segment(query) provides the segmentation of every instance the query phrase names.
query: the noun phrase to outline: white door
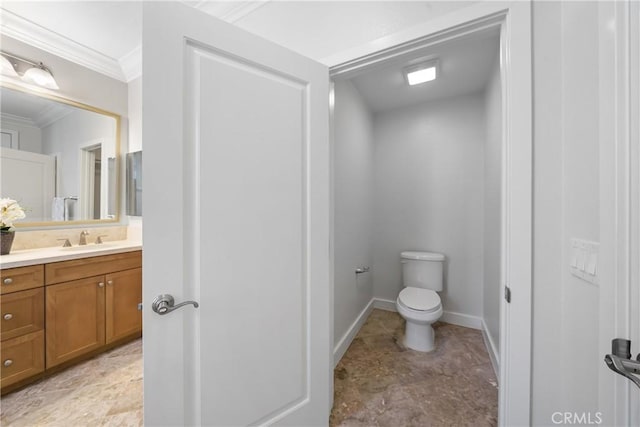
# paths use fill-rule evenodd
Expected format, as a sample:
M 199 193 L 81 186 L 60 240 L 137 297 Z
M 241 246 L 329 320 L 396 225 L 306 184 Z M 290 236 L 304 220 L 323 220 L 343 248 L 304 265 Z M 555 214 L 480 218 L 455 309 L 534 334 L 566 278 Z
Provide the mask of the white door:
M 31 222 L 51 221 L 51 210 L 53 199 L 55 195 L 55 160 L 53 156 L 7 148 L 0 147 L 0 194 L 4 197 L 8 197 L 16 200 L 24 207 L 28 209 L 26 221 Z
M 144 174 L 144 416 L 146 425 L 219 425 L 232 426 L 266 424 L 327 425 L 330 406 L 331 381 L 329 245 L 328 69 L 321 65 L 179 3 L 145 2 L 143 8 L 143 134 L 145 151 Z M 162 316 L 151 311 L 152 300 L 159 294 L 173 294 L 176 304 L 190 299 L 201 303 L 197 309 L 190 304 Z

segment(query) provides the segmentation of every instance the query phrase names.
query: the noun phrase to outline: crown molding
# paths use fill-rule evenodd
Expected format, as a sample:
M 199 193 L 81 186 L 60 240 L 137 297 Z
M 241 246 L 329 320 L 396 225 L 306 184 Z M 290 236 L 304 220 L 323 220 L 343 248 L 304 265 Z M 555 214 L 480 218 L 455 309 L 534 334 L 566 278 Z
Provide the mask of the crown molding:
M 139 45 L 127 54 L 121 58 L 120 57 L 119 63 L 123 73 L 126 82 L 129 82 L 141 76 L 142 74 L 142 47 L 143 46 Z
M 193 7 L 227 22 L 233 23 L 248 15 L 269 2 L 271 0 L 247 1 L 234 1 L 212 2 L 205 0 L 197 2 Z
M 3 112 L 0 112 L 0 120 L 5 123 L 10 124 L 21 126 L 25 126 L 29 127 L 38 128 L 35 122 L 29 118 L 15 115 Z
M 43 109 L 38 113 L 38 117 L 35 120 L 36 125 L 40 128 L 46 127 L 71 114 L 74 110 L 70 107 L 64 104 L 54 103 L 49 104 Z
M 90 48 L 19 16 L 5 9 L 0 8 L 0 33 L 4 35 L 25 43 L 110 77 L 122 81 L 126 81 L 119 61 Z

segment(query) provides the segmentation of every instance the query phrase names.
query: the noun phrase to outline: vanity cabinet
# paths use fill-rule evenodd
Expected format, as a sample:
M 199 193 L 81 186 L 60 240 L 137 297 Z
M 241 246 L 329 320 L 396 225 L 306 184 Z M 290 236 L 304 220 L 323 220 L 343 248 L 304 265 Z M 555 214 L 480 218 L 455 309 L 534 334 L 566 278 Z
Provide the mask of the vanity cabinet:
M 141 252 L 138 251 L 49 264 L 45 265 L 46 297 L 46 363 L 47 369 L 99 349 L 104 346 L 132 336 L 140 336 L 142 329 L 142 317 L 137 305 L 142 301 L 142 283 Z
M 106 301 L 105 305 L 106 309 L 106 333 L 105 338 L 107 344 L 117 341 L 130 335 L 142 332 L 142 313 L 137 306 L 142 302 L 142 268 L 136 268 L 106 275 Z
M 49 286 L 46 289 L 46 363 L 47 369 L 102 347 L 105 343 L 105 307 L 104 276 L 97 276 Z
M 142 300 L 142 252 L 137 250 L 133 252 L 127 252 L 0 270 L 0 361 L 1 375 L 0 384 L 3 394 L 66 366 L 142 335 L 142 313 L 138 307 Z
M 44 330 L 45 325 L 44 298 L 44 267 L 40 265 L 7 269 L 0 271 L 0 329 L 1 365 L 0 385 L 3 389 L 25 379 L 42 373 L 45 369 Z

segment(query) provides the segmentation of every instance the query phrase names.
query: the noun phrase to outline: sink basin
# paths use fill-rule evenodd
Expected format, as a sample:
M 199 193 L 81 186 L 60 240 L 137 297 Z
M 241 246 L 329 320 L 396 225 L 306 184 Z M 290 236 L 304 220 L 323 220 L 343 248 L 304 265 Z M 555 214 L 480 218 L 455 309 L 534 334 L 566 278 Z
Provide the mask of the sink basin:
M 69 247 L 61 247 L 60 250 L 65 251 L 73 251 L 80 252 L 91 251 L 95 251 L 103 249 L 107 249 L 116 246 L 116 242 L 107 242 L 100 244 L 90 244 L 79 246 L 81 245 Z

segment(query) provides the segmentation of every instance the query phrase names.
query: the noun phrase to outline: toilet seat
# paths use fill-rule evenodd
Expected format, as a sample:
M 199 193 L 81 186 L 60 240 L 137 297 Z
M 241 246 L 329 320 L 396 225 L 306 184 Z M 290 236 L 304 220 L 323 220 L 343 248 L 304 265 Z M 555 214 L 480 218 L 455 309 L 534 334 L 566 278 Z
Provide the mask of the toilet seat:
M 438 294 L 432 290 L 413 287 L 405 287 L 400 293 L 398 297 L 398 302 L 408 309 L 425 313 L 435 312 L 441 309 L 441 300 Z

